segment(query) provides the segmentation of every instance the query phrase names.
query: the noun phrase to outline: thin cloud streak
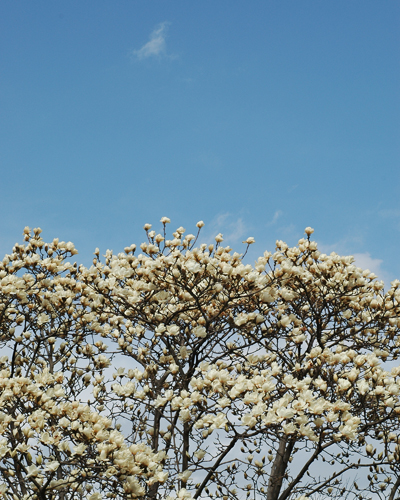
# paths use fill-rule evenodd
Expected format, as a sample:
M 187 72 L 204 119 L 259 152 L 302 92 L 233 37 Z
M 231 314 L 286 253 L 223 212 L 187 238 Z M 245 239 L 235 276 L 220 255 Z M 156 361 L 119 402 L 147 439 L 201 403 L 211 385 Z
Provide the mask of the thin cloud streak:
M 274 215 L 271 221 L 267 224 L 268 226 L 273 225 L 275 224 L 282 215 L 284 213 L 280 210 L 276 210 L 278 211 L 275 211 Z
M 166 56 L 166 32 L 168 27 L 170 23 L 165 21 L 158 25 L 153 31 L 150 36 L 150 40 L 139 49 L 132 52 L 137 59 L 142 60 L 153 56 L 155 57 Z
M 224 245 L 229 243 L 233 244 L 238 242 L 244 238 L 250 236 L 248 227 L 242 217 L 239 217 L 233 220 L 231 213 L 227 212 L 216 215 L 209 225 L 206 224 L 206 230 L 202 232 L 202 236 L 201 240 L 211 243 L 215 243 L 214 239 L 217 234 L 223 231 Z

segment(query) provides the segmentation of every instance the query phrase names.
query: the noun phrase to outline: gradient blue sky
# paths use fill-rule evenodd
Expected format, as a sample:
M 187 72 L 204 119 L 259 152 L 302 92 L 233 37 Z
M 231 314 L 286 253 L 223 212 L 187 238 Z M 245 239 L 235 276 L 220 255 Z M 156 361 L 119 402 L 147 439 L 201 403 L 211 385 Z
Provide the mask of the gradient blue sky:
M 357 263 L 374 271 L 386 281 L 400 277 L 399 129 L 400 121 L 400 1 L 337 0 L 333 1 L 207 0 L 197 1 L 73 0 L 2 0 L 0 7 L 0 150 L 1 188 L 0 251 L 3 256 L 22 236 L 23 226 L 42 227 L 44 239 L 72 240 L 80 250 L 79 262 L 89 263 L 96 246 L 118 250 L 131 243 L 143 241 L 143 224 L 150 221 L 157 231 L 161 215 L 172 218 L 171 230 L 181 225 L 194 232 L 197 220 L 205 220 L 205 239 L 222 232 L 230 245 L 240 252 L 244 237 L 255 236 L 251 257 L 273 249 L 276 238 L 295 244 L 309 225 L 315 228 L 315 237 L 324 251 L 357 255 Z

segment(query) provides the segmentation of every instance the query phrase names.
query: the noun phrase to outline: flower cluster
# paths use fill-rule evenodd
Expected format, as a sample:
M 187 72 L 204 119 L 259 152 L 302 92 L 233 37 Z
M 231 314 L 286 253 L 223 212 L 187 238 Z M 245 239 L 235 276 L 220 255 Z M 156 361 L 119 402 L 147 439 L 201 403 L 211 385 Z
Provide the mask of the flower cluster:
M 251 266 L 243 255 L 223 246 L 223 235 L 217 235 L 214 244 L 198 244 L 202 221 L 197 224 L 197 235 L 187 234 L 182 226 L 167 237 L 168 217 L 161 218 L 162 230 L 157 234 L 149 223 L 144 226 L 148 240 L 137 247 L 133 244 L 116 254 L 108 249 L 102 257 L 98 248 L 90 268 L 67 261 L 77 253 L 71 242 L 43 242 L 40 229 L 25 228 L 23 245 L 17 244 L 0 264 L 0 498 L 71 500 L 223 498 L 237 500 L 253 492 L 254 498 L 313 498 L 313 493 L 325 493 L 335 498 L 385 490 L 394 498 L 400 473 L 400 368 L 396 362 L 400 353 L 400 281 L 394 281 L 387 292 L 376 276 L 355 266 L 352 257 L 321 254 L 309 228 L 294 248 L 279 240 L 274 253 L 266 252 Z M 361 486 L 347 481 L 369 467 L 375 468 Z M 320 459 L 336 466 L 323 477 L 316 462 Z M 251 236 L 243 242 L 247 247 L 255 242 Z

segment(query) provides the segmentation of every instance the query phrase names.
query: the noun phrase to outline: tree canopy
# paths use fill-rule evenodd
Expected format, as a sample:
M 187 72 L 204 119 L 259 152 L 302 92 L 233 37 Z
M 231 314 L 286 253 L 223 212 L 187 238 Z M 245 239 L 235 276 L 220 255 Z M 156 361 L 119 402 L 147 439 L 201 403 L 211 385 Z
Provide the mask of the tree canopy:
M 180 227 L 167 239 L 168 218 L 162 217 L 159 235 L 146 223 L 146 244 L 128 246 L 120 253 L 96 251 L 91 268 L 70 261 L 77 252 L 73 244 L 56 239 L 46 244 L 39 229 L 24 228 L 24 244 L 16 244 L 0 263 L 0 497 L 9 500 L 58 500 L 149 499 L 297 500 L 331 498 L 396 500 L 400 487 L 400 366 L 398 362 L 400 322 L 400 281 L 393 281 L 387 292 L 376 276 L 355 266 L 353 257 L 319 253 L 310 228 L 294 248 L 279 240 L 274 253 L 265 252 L 253 265 L 246 263 L 246 251 L 255 239 L 247 238 L 244 255 L 223 246 L 222 234 L 217 236 L 214 244 L 200 244 L 201 221 L 195 236 Z

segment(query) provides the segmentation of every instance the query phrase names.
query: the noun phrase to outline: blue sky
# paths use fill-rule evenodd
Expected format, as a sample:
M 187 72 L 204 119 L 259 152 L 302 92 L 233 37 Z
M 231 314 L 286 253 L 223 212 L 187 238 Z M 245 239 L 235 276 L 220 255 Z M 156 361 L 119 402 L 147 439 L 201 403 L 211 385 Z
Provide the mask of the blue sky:
M 234 249 L 241 251 L 243 238 L 255 236 L 251 258 L 273 248 L 276 238 L 294 246 L 307 225 L 315 228 L 315 237 L 323 250 L 356 255 L 359 265 L 370 268 L 386 281 L 400 277 L 399 129 L 400 37 L 400 3 L 396 1 L 284 1 L 256 0 L 182 1 L 86 0 L 53 1 L 3 0 L 0 4 L 0 153 L 1 189 L 0 251 L 4 256 L 22 236 L 23 226 L 42 227 L 44 239 L 72 240 L 80 251 L 79 262 L 89 263 L 95 248 L 120 250 L 126 245 L 143 241 L 143 224 L 150 221 L 157 231 L 161 216 L 171 217 L 171 231 L 181 225 L 194 232 L 197 220 L 205 220 L 204 237 L 209 238 L 221 231 Z

